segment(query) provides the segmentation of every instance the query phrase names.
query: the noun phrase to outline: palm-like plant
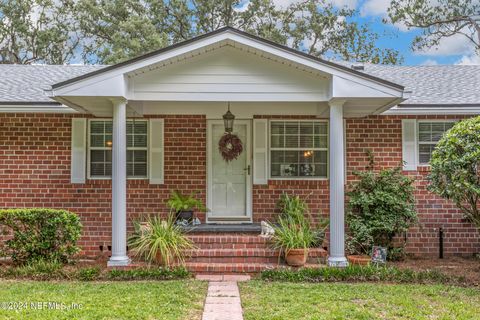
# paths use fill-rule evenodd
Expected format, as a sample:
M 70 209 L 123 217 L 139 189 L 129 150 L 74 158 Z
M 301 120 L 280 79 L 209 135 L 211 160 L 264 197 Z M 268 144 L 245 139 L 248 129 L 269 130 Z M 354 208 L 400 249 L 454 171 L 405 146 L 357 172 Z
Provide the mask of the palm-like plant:
M 192 241 L 186 237 L 180 226 L 175 225 L 173 215 L 170 214 L 166 220 L 163 220 L 159 217 L 148 217 L 144 223 L 134 222 L 134 232 L 130 237 L 128 242 L 135 256 L 140 257 L 151 263 L 158 263 L 165 266 L 170 266 L 175 263 L 185 264 L 185 251 L 194 248 Z

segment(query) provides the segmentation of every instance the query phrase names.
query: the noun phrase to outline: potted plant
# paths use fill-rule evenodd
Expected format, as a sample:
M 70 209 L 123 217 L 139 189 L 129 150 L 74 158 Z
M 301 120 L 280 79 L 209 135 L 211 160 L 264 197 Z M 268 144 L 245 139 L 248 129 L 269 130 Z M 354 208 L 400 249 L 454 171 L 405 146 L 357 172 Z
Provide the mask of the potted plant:
M 151 263 L 159 264 L 165 266 L 170 266 L 177 263 L 183 264 L 186 250 L 195 248 L 192 241 L 186 237 L 180 226 L 174 224 L 174 216 L 170 213 L 166 220 L 163 220 L 159 217 L 148 217 L 145 222 L 134 221 L 134 233 L 129 237 L 128 242 L 130 248 L 135 256 L 140 257 Z
M 278 220 L 278 223 L 273 225 L 274 230 L 274 234 L 272 238 L 274 248 L 279 250 L 281 255 L 283 254 L 288 265 L 293 266 L 302 266 L 306 263 L 308 256 L 309 248 L 319 245 L 323 242 L 325 234 L 325 230 L 328 223 L 326 220 L 322 220 L 318 229 L 312 227 L 307 205 L 304 201 L 297 196 L 293 197 L 283 194 L 279 202 L 279 206 L 282 212 Z
M 172 191 L 170 198 L 167 200 L 167 204 L 170 210 L 176 214 L 176 221 L 187 221 L 190 223 L 192 222 L 194 214 L 194 209 L 201 211 L 207 211 L 206 207 L 205 207 L 201 201 L 195 198 L 195 193 L 191 193 L 190 195 L 183 195 L 178 191 Z
M 354 237 L 350 236 L 347 240 L 346 244 L 347 248 L 347 253 L 348 251 L 347 258 L 349 264 L 354 265 L 369 265 L 371 261 L 371 257 L 367 253 L 369 248 L 362 243 L 358 241 Z

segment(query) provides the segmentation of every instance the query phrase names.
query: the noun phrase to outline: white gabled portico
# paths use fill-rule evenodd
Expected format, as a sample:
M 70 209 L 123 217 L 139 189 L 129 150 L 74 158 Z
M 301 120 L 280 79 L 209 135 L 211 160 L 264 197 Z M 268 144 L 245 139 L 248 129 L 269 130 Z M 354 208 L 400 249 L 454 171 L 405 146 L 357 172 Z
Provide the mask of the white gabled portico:
M 127 117 L 140 117 L 144 115 L 201 114 L 211 121 L 211 130 L 215 130 L 214 124 L 226 110 L 227 102 L 231 102 L 232 110 L 245 126 L 245 138 L 253 133 L 251 150 L 253 177 L 249 177 L 247 184 L 268 184 L 268 123 L 266 119 L 256 120 L 250 124 L 254 116 L 269 115 L 281 116 L 302 115 L 329 119 L 329 153 L 330 236 L 329 265 L 343 266 L 347 264 L 344 249 L 344 209 L 345 155 L 344 118 L 378 114 L 405 100 L 403 87 L 353 70 L 349 68 L 310 56 L 230 28 L 225 28 L 201 37 L 160 50 L 53 86 L 50 94 L 52 98 L 80 112 L 113 119 L 112 176 L 112 255 L 108 265 L 115 266 L 128 265 L 129 261 L 126 250 L 126 179 L 126 137 Z M 85 181 L 85 177 L 72 177 L 72 182 Z M 150 183 L 162 183 L 163 178 L 152 180 L 150 175 Z M 75 175 L 82 175 L 81 170 L 76 170 Z M 244 169 L 250 176 L 250 167 Z M 250 165 L 248 156 L 244 163 Z

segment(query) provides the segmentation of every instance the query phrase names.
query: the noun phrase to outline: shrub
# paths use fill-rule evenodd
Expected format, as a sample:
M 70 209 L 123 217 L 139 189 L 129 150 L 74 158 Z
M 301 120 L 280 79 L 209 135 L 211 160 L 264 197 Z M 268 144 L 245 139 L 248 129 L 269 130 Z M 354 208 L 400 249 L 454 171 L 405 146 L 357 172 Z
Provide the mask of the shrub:
M 431 169 L 429 190 L 446 199 L 453 201 L 458 208 L 460 208 L 467 219 L 475 224 L 480 230 L 480 117 L 476 117 L 459 122 L 446 132 L 437 144 L 434 150 L 430 161 Z
M 187 278 L 191 276 L 187 269 L 183 267 L 178 267 L 174 268 L 153 268 L 131 269 L 130 270 L 116 269 L 109 270 L 106 276 L 107 280 L 123 280 L 121 281 L 130 280 L 166 280 Z
M 30 261 L 20 266 L 15 266 L 8 268 L 3 268 L 0 273 L 1 277 L 8 278 L 12 278 L 16 279 L 23 278 L 37 280 L 50 280 L 68 278 L 68 276 L 62 268 L 63 264 L 55 260 L 50 261 L 42 260 L 36 261 Z
M 333 268 L 329 267 L 317 268 L 304 268 L 295 270 L 289 269 L 280 269 L 266 270 L 261 273 L 262 280 L 275 281 L 302 282 L 339 282 L 344 281 L 348 282 L 365 281 L 374 281 L 408 283 L 450 283 L 463 284 L 466 279 L 459 277 L 450 277 L 436 270 L 416 271 L 408 269 L 401 269 L 393 267 L 361 266 L 352 265 L 345 268 Z
M 377 245 L 386 247 L 392 252 L 396 252 L 396 256 L 400 255 L 398 248 L 394 248 L 393 241 L 394 236 L 406 231 L 417 219 L 414 201 L 412 179 L 403 175 L 400 168 L 382 169 L 378 174 L 371 170 L 355 173 L 360 179 L 352 185 L 351 190 L 348 194 L 349 199 L 346 219 L 349 231 L 349 236 L 347 240 L 347 248 L 351 253 L 362 254 L 371 254 L 372 246 Z
M 3 233 L 12 236 L 8 240 L 4 241 L 1 249 L 2 255 L 9 256 L 15 264 L 24 264 L 41 260 L 56 261 L 64 263 L 73 255 L 79 251 L 76 242 L 80 236 L 82 227 L 79 219 L 77 215 L 65 210 L 33 208 L 35 209 L 14 209 L 0 210 L 0 227 Z
M 92 281 L 98 279 L 101 274 L 101 269 L 98 267 L 85 267 L 78 270 L 77 269 L 76 277 L 78 280 L 85 281 Z
M 176 262 L 184 263 L 185 250 L 194 248 L 193 244 L 184 234 L 182 228 L 174 223 L 174 219 L 171 213 L 166 221 L 158 217 L 148 217 L 145 223 L 134 222 L 134 232 L 130 237 L 128 241 L 134 255 L 143 258 L 152 263 L 158 263 L 162 265 L 169 266 Z

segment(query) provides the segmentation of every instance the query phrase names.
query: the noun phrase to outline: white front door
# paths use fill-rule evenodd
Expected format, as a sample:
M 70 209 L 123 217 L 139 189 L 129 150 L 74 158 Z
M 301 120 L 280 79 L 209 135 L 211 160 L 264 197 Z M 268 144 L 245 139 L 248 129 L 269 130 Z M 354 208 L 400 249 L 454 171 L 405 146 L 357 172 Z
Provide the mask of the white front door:
M 243 151 L 236 160 L 227 162 L 223 159 L 218 147 L 219 140 L 225 132 L 223 120 L 208 120 L 208 182 L 207 203 L 209 210 L 207 214 L 207 222 L 224 222 L 226 223 L 247 222 L 251 221 L 251 165 L 250 138 L 251 124 L 249 120 L 235 120 L 233 133 L 237 135 L 241 140 L 243 144 Z

